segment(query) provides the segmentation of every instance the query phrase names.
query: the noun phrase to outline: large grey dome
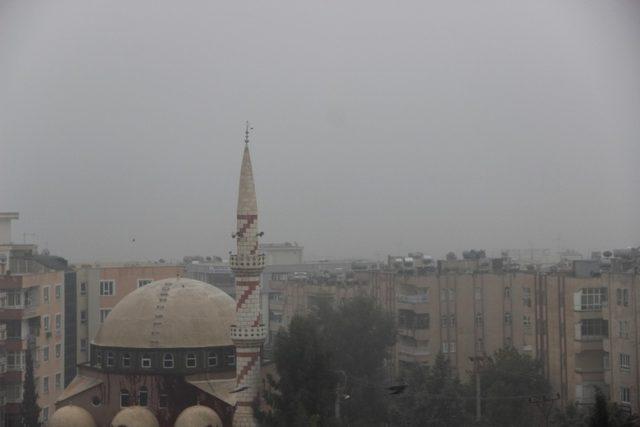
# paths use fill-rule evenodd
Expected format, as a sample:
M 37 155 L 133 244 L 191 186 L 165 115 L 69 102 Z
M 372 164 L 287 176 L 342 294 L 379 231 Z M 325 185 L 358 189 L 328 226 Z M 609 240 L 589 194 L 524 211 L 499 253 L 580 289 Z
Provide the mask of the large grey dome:
M 188 348 L 229 346 L 233 345 L 230 336 L 230 327 L 235 321 L 235 301 L 221 290 L 209 284 L 192 279 L 178 278 L 171 278 L 156 281 L 139 288 L 122 299 L 113 309 L 97 333 L 93 344 L 104 347 L 149 348 Z

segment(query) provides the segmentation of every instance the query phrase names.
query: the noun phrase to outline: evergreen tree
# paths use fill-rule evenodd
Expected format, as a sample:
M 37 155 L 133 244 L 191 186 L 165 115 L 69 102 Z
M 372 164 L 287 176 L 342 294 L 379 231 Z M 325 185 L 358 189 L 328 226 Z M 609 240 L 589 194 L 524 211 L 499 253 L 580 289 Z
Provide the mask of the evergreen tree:
M 605 427 L 609 426 L 609 414 L 607 401 L 604 395 L 600 389 L 597 389 L 595 396 L 595 403 L 592 409 L 591 414 L 589 421 L 589 425 L 592 427 Z
M 40 424 L 38 419 L 41 410 L 37 403 L 38 397 L 36 389 L 34 373 L 34 364 L 31 347 L 30 345 L 26 351 L 25 358 L 26 368 L 23 386 L 23 397 L 21 405 L 21 413 L 23 425 L 25 427 L 38 427 Z
M 394 402 L 392 415 L 395 425 L 404 426 L 458 426 L 466 424 L 469 418 L 465 411 L 465 399 L 466 389 L 454 374 L 448 361 L 442 353 L 436 357 L 433 367 L 414 365 L 407 370 L 403 376 L 408 387 L 406 391 L 394 398 Z
M 550 385 L 542 374 L 542 362 L 533 359 L 528 355 L 520 353 L 513 347 L 499 349 L 493 356 L 489 358 L 488 363 L 481 373 L 481 392 L 483 400 L 483 419 L 493 426 L 511 426 L 516 425 L 527 426 L 540 424 L 539 413 L 529 402 L 529 397 L 548 395 L 550 390 Z M 472 378 L 471 384 L 475 384 Z
M 256 410 L 256 416 L 263 425 L 272 426 L 327 425 L 327 421 L 331 418 L 336 389 L 336 377 L 330 366 L 330 355 L 323 341 L 318 320 L 313 316 L 304 317 L 294 316 L 287 330 L 282 330 L 276 335 L 275 344 L 274 359 L 279 378 L 277 382 L 273 377 L 268 377 L 270 387 L 264 392 L 265 400 L 271 409 L 267 411 Z

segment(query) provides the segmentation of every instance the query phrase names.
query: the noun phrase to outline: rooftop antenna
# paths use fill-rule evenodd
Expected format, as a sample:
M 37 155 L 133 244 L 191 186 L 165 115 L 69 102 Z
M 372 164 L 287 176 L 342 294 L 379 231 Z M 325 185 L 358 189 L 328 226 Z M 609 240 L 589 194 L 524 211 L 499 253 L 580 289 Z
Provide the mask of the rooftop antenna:
M 251 127 L 249 121 L 246 121 L 245 139 L 245 144 L 248 144 L 249 142 L 249 134 L 250 130 L 253 130 L 253 127 Z

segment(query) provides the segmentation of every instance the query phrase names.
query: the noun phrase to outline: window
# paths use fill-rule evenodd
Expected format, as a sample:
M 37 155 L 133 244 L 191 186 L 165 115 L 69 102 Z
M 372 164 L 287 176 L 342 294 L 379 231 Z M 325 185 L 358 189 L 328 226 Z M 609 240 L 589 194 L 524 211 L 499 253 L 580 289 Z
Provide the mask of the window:
M 151 358 L 149 354 L 143 354 L 141 358 L 141 367 L 144 368 L 151 368 Z
M 481 313 L 476 313 L 475 318 L 475 325 L 476 327 L 480 327 L 483 326 L 483 314 Z
M 101 366 L 102 364 L 102 352 L 98 351 L 96 353 L 96 364 L 97 366 Z
M 20 291 L 9 291 L 11 292 L 7 292 L 7 306 L 10 307 L 21 307 L 22 305 L 21 300 L 22 292 Z
M 138 282 L 138 288 L 142 287 L 152 282 L 154 280 L 150 279 L 138 279 L 137 284 Z
M 138 398 L 138 402 L 139 406 L 147 406 L 148 404 L 148 390 L 146 386 L 142 386 L 139 391 Z
M 42 349 L 43 355 L 43 361 L 46 362 L 49 360 L 49 348 L 48 346 L 44 346 Z
M 62 385 L 61 377 L 61 373 L 57 373 L 55 376 L 55 387 L 56 389 L 60 389 Z
M 574 310 L 579 311 L 598 311 L 605 307 L 607 302 L 607 297 L 606 288 L 602 287 L 598 288 L 584 288 L 574 294 Z
M 192 353 L 188 353 L 186 356 L 186 367 L 189 368 L 195 368 L 197 364 L 196 354 Z
M 80 351 L 82 352 L 86 352 L 87 350 L 87 339 L 83 338 L 81 339 L 80 340 Z
M 236 359 L 235 354 L 230 354 L 232 355 L 226 355 L 226 358 L 227 366 L 235 366 L 236 362 Z
M 478 287 L 475 287 L 474 290 L 474 297 L 477 301 L 478 300 L 482 299 L 482 288 Z
M 456 324 L 456 318 L 455 314 L 451 314 L 449 317 L 449 326 L 453 328 Z
M 620 320 L 619 323 L 619 337 L 622 338 L 629 338 L 629 329 L 630 329 L 628 320 Z
M 601 319 L 584 319 L 580 321 L 580 335 L 579 339 L 600 339 L 608 336 L 608 321 Z
M 43 301 L 45 304 L 49 304 L 50 300 L 50 287 L 48 286 L 44 286 L 43 289 Z
M 524 287 L 523 290 L 523 305 L 529 307 L 531 307 L 532 303 L 531 294 L 531 288 L 527 287 Z
M 505 312 L 504 315 L 504 321 L 505 325 L 511 325 L 512 323 L 512 314 L 509 312 Z
M 111 309 L 100 309 L 100 323 L 104 323 L 104 322 L 110 313 L 111 311 Z
M 106 354 L 106 366 L 109 367 L 113 367 L 115 363 L 115 357 L 113 352 L 109 351 Z
M 122 367 L 129 368 L 131 365 L 131 358 L 129 353 L 123 353 L 121 357 L 121 361 Z
M 42 386 L 43 384 L 43 394 L 48 394 L 49 392 L 49 378 L 48 376 L 44 376 Z
M 62 324 L 61 314 L 59 313 L 55 315 L 55 328 L 57 333 L 60 333 Z
M 455 353 L 456 351 L 456 343 L 457 342 L 453 341 L 449 343 L 449 352 L 451 353 Z
M 524 332 L 526 333 L 530 333 L 531 331 L 531 320 L 530 316 L 524 315 L 523 316 L 523 324 Z
M 444 314 L 446 315 L 441 315 L 441 327 L 445 328 L 448 327 L 448 315 Z
M 609 370 L 610 368 L 610 359 L 608 351 L 603 354 L 603 369 L 605 370 Z
M 174 359 L 172 354 L 170 353 L 165 353 L 163 359 L 163 367 L 166 368 L 173 368 L 174 366 Z
M 509 298 L 510 298 L 511 294 L 511 290 L 510 287 L 505 287 L 504 290 L 504 297 Z
M 617 290 L 616 288 L 616 293 L 617 305 L 629 306 L 629 289 L 623 288 L 618 288 Z
M 56 344 L 55 347 L 56 358 L 60 358 L 61 356 L 61 344 Z
M 159 399 L 158 403 L 160 408 L 167 408 L 168 406 L 168 395 L 163 393 L 159 395 Z
M 130 395 L 127 389 L 121 389 L 120 396 L 120 406 L 122 407 L 126 407 L 130 406 Z
M 42 421 L 45 425 L 47 423 L 49 416 L 49 407 L 44 407 L 42 410 L 41 419 L 42 417 Z
M 213 367 L 217 366 L 218 362 L 218 358 L 216 353 L 212 351 L 209 351 L 207 357 L 207 363 L 209 367 Z
M 418 329 L 429 329 L 430 325 L 430 316 L 427 312 L 423 314 L 419 314 L 415 316 L 415 328 Z
M 442 342 L 442 353 L 448 353 L 449 351 L 449 343 L 447 342 Z
M 112 280 L 101 280 L 100 283 L 100 295 L 103 296 L 111 296 L 115 295 L 115 282 Z
M 45 332 L 50 332 L 50 319 L 48 315 L 44 315 L 43 318 L 43 328 Z
M 620 401 L 624 403 L 631 403 L 631 391 L 629 387 L 620 386 Z
M 82 324 L 85 324 L 87 321 L 87 311 L 85 310 L 81 310 L 80 315 L 80 320 Z
M 87 283 L 85 282 L 81 282 L 80 285 L 80 294 L 82 295 L 86 295 L 87 291 Z
M 624 372 L 628 372 L 630 369 L 630 355 L 621 353 L 620 352 L 619 357 L 620 370 Z
M 55 296 L 56 300 L 60 300 L 62 296 L 62 285 L 56 285 L 55 288 Z
M 451 288 L 444 288 L 440 290 L 440 297 L 441 301 L 447 301 L 445 300 L 453 301 L 455 298 L 455 289 Z

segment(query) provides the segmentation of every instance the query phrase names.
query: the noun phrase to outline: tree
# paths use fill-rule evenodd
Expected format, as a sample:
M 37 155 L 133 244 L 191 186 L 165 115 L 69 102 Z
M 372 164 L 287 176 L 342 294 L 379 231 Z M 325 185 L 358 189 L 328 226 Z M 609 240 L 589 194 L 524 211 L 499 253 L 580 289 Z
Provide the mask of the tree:
M 584 426 L 586 417 L 585 411 L 580 408 L 576 403 L 571 403 L 564 408 L 560 409 L 555 409 L 552 414 L 550 421 L 552 426 L 559 427 L 569 427 Z
M 39 420 L 40 408 L 37 403 L 38 397 L 36 389 L 34 374 L 34 363 L 32 355 L 32 347 L 28 346 L 25 356 L 26 370 L 23 385 L 23 397 L 21 405 L 21 414 L 23 426 L 28 427 L 37 427 L 40 425 Z
M 266 426 L 326 425 L 332 414 L 336 385 L 336 376 L 330 366 L 330 353 L 326 348 L 318 319 L 314 316 L 294 316 L 287 330 L 278 331 L 275 341 L 274 359 L 279 378 L 268 377 L 271 390 L 265 390 L 265 400 L 271 409 L 267 411 L 256 410 L 256 416 Z
M 590 416 L 588 420 L 588 425 L 592 427 L 631 427 L 640 425 L 640 420 L 637 415 L 631 413 L 616 403 L 614 402 L 607 403 L 607 399 L 603 392 L 598 387 L 595 394 L 595 403 L 591 410 Z
M 491 426 L 534 425 L 541 422 L 537 418 L 541 415 L 529 404 L 529 397 L 548 395 L 550 390 L 550 385 L 542 375 L 542 362 L 533 359 L 528 355 L 520 353 L 514 347 L 508 347 L 499 350 L 488 359 L 488 363 L 481 373 L 481 389 L 483 401 L 483 417 Z
M 407 391 L 396 398 L 393 408 L 393 419 L 395 425 L 404 426 L 457 426 L 464 425 L 468 420 L 465 410 L 465 388 L 453 372 L 447 359 L 440 353 L 436 358 L 433 367 L 414 364 L 404 375 L 407 386 Z
M 369 297 L 359 297 L 348 301 L 337 308 L 322 303 L 316 311 L 306 316 L 294 316 L 287 330 L 281 330 L 275 338 L 274 357 L 278 378 L 270 378 L 271 391 L 265 392 L 265 399 L 270 408 L 267 412 L 256 408 L 256 416 L 264 424 L 270 426 L 287 426 L 310 425 L 324 426 L 341 424 L 374 426 L 383 424 L 388 416 L 388 398 L 385 386 L 385 362 L 388 358 L 388 352 L 395 339 L 395 327 L 392 317 L 384 312 Z M 340 407 L 340 420 L 336 416 L 336 408 Z
M 346 301 L 335 309 L 327 305 L 319 307 L 318 314 L 327 345 L 332 357 L 334 372 L 344 372 L 344 393 L 349 396 L 348 400 L 341 402 L 341 417 L 346 424 L 352 426 L 364 425 L 371 426 L 383 424 L 388 417 L 389 401 L 385 383 L 387 374 L 385 370 L 391 346 L 395 343 L 396 331 L 393 317 L 381 309 L 373 298 L 361 296 Z

